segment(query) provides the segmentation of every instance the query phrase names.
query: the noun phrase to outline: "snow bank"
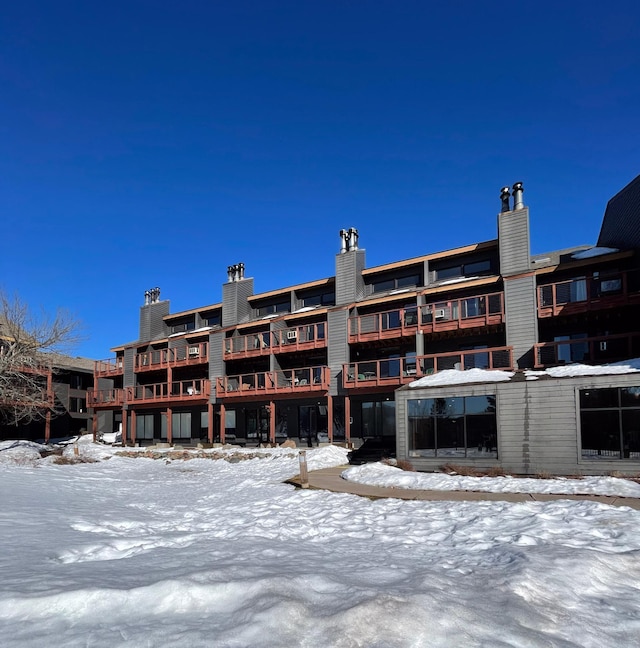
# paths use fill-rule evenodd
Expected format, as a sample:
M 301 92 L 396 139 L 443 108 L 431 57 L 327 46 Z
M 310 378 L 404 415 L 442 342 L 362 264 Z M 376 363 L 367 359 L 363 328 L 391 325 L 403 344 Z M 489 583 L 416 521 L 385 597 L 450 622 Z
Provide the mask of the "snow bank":
M 501 382 L 510 380 L 514 376 L 514 372 L 495 370 L 486 370 L 474 368 L 467 370 L 461 371 L 453 369 L 441 371 L 429 376 L 425 376 L 408 384 L 410 388 L 430 387 L 471 383 L 482 383 Z
M 421 473 L 404 471 L 392 466 L 380 463 L 373 463 L 346 469 L 342 474 L 343 479 L 361 484 L 414 490 L 469 491 L 504 493 L 588 494 L 592 494 L 640 498 L 640 485 L 630 480 L 607 477 L 587 477 L 580 479 L 557 478 L 547 479 L 500 477 L 478 477 L 454 475 L 442 473 Z
M 617 375 L 633 373 L 640 371 L 640 359 L 632 359 L 605 365 L 587 365 L 578 363 L 549 368 L 545 370 L 526 370 L 525 375 L 527 380 L 534 380 L 541 376 L 546 375 L 555 378 L 603 375 Z

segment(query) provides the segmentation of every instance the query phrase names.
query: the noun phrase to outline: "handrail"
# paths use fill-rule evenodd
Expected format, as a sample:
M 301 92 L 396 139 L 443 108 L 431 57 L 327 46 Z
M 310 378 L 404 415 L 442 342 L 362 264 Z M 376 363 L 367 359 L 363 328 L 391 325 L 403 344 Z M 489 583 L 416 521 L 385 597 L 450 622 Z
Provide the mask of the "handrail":
M 493 347 L 488 348 L 450 352 L 435 354 L 348 363 L 343 365 L 343 386 L 347 388 L 379 386 L 393 384 L 401 384 L 448 369 L 466 370 L 471 368 L 496 369 L 509 370 L 513 368 L 512 347 Z
M 210 394 L 210 381 L 206 379 L 191 379 L 187 380 L 139 385 L 126 388 L 126 396 L 127 402 L 138 401 L 167 401 L 176 399 L 183 400 L 208 398 Z
M 228 337 L 223 340 L 223 354 L 228 355 L 241 355 L 246 357 L 311 348 L 322 348 L 326 346 L 326 322 L 311 323 L 274 331 L 264 331 L 250 334 Z
M 199 364 L 208 361 L 208 343 L 204 342 L 200 342 L 174 348 L 167 348 L 154 350 L 136 354 L 134 361 L 134 366 L 136 371 L 147 369 L 163 368 L 169 365 L 184 364 Z
M 330 381 L 330 369 L 324 365 L 309 367 L 224 376 L 216 378 L 216 391 L 218 397 L 231 396 L 239 396 L 258 393 L 266 394 L 277 393 L 288 393 L 306 391 L 328 390 Z
M 640 357 L 640 334 L 634 333 L 632 334 L 618 334 L 603 336 L 575 338 L 534 344 L 535 367 L 547 367 L 557 365 L 576 363 L 595 364 L 602 364 Z
M 123 372 L 123 358 L 118 356 L 115 360 L 113 359 L 98 360 L 94 361 L 94 375 L 109 374 L 117 374 Z

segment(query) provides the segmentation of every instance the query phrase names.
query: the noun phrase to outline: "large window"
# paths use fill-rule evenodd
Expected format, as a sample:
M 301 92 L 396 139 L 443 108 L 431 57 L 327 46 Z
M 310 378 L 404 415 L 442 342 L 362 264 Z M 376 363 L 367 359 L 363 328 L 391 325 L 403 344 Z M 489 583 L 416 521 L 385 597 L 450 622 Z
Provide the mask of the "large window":
M 580 390 L 580 414 L 582 459 L 631 459 L 640 460 L 640 387 L 628 387 L 626 388 L 613 388 Z
M 146 439 L 150 440 L 154 438 L 154 418 L 153 414 L 138 414 L 136 417 L 136 432 L 135 430 L 136 440 Z
M 435 268 L 434 273 L 434 279 L 437 281 L 454 278 L 463 277 L 471 277 L 486 274 L 491 272 L 491 261 L 487 259 L 463 263 L 458 263 L 454 265 L 443 266 Z
M 280 302 L 266 305 L 262 306 L 256 308 L 256 317 L 262 317 L 268 315 L 284 312 L 290 312 L 290 300 Z
M 404 288 L 408 288 L 420 285 L 421 281 L 420 276 L 418 273 L 396 277 L 390 277 L 373 279 L 371 283 L 373 292 L 381 292 Z
M 335 305 L 335 293 L 332 291 L 326 292 L 311 294 L 302 298 L 303 307 L 322 306 L 330 306 Z
M 444 398 L 427 398 L 408 401 L 409 447 L 411 457 L 476 458 L 497 457 L 496 397 L 491 395 Z
M 369 437 L 392 436 L 395 434 L 395 402 L 390 400 L 388 401 L 374 401 L 362 403 L 362 436 L 366 438 Z

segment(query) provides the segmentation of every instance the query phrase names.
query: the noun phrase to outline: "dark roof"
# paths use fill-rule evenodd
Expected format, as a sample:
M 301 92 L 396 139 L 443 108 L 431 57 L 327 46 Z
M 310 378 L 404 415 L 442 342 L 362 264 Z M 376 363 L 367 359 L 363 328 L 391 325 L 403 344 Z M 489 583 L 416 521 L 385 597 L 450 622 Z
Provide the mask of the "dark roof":
M 609 247 L 621 249 L 640 249 L 640 174 L 613 197 L 608 201 L 598 241 L 598 247 Z

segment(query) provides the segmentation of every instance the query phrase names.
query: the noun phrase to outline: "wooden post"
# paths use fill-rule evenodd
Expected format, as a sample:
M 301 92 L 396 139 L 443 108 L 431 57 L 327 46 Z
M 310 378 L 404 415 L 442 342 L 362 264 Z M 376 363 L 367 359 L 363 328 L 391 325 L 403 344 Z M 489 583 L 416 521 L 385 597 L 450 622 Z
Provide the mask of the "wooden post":
M 306 454 L 306 451 L 303 450 L 299 452 L 300 479 L 301 487 L 304 488 L 309 488 L 308 473 Z
M 172 445 L 172 409 L 168 407 L 166 412 L 167 418 L 167 442 Z
M 134 444 L 135 446 L 136 440 L 136 411 L 132 409 L 131 414 L 131 433 L 130 435 L 132 444 Z
M 225 442 L 225 425 L 226 409 L 224 403 L 221 403 L 220 408 L 220 441 L 223 445 Z
M 348 445 L 351 442 L 350 429 L 351 414 L 350 405 L 350 398 L 347 394 L 345 397 L 345 441 Z
M 333 399 L 331 394 L 327 394 L 327 429 L 329 442 L 333 444 Z
M 270 442 L 275 444 L 276 440 L 275 427 L 276 429 L 276 405 L 274 401 L 270 401 L 269 406 L 269 438 Z
M 98 413 L 94 408 L 92 411 L 92 425 L 93 441 L 95 444 L 97 440 L 98 430 Z
M 122 414 L 122 445 L 125 446 L 127 441 L 127 428 L 128 418 L 127 414 L 128 414 L 127 410 L 123 409 Z
M 214 408 L 213 404 L 209 401 L 207 410 L 208 414 L 208 433 L 207 437 L 208 439 L 208 443 L 212 444 L 214 436 Z

